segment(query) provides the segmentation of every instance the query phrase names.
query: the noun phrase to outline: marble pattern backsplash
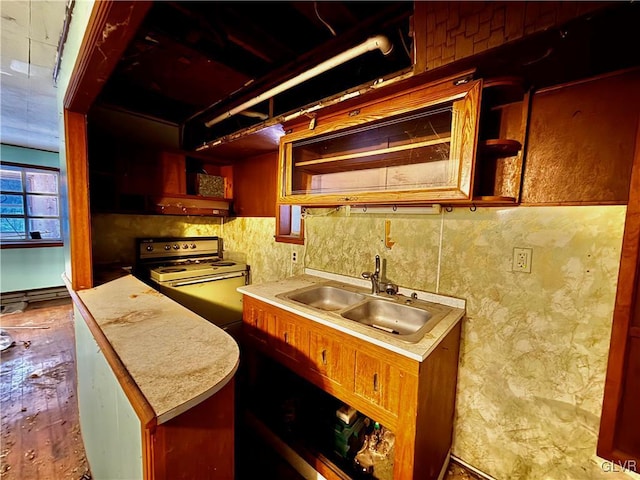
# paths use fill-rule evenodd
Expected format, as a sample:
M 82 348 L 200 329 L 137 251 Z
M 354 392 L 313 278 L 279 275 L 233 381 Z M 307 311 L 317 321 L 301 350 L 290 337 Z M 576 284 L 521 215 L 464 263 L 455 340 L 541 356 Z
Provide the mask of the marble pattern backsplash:
M 374 255 L 380 253 L 388 280 L 403 286 L 467 299 L 467 318 L 463 326 L 453 454 L 498 479 L 543 479 L 614 478 L 595 458 L 598 430 L 626 207 L 622 206 L 479 208 L 474 213 L 464 207 L 432 216 L 339 215 L 306 219 L 308 237 L 305 266 L 352 276 L 373 268 Z M 512 272 L 513 247 L 533 248 L 531 273 Z M 395 243 L 391 249 L 384 247 L 384 220 L 391 219 L 390 237 Z
M 133 265 L 136 253 L 135 239 L 139 237 L 192 236 L 215 236 L 220 235 L 222 218 L 193 216 L 143 215 L 109 214 L 92 214 L 92 244 L 94 265 L 120 264 Z
M 479 208 L 474 212 L 462 207 L 436 215 L 378 215 L 322 211 L 305 218 L 306 246 L 274 242 L 275 222 L 274 218 L 227 218 L 222 225 L 188 225 L 190 219 L 179 217 L 194 234 L 218 234 L 224 238 L 226 255 L 244 260 L 251 266 L 253 283 L 275 280 L 303 272 L 305 267 L 356 277 L 374 267 L 375 254 L 381 255 L 385 279 L 406 287 L 467 299 L 467 317 L 463 323 L 453 454 L 498 479 L 629 479 L 626 475 L 608 472 L 595 455 L 626 206 Z M 115 237 L 114 229 L 144 231 L 158 225 L 143 218 L 129 221 L 111 219 L 100 226 Z M 533 248 L 531 274 L 512 272 L 513 247 Z M 384 222 L 391 219 L 390 239 L 395 242 L 391 250 L 384 247 Z M 161 226 L 170 234 L 181 227 L 165 220 Z M 298 263 L 291 264 L 291 252 L 298 251 Z
M 220 235 L 224 238 L 225 254 L 228 258 L 242 260 L 246 262 L 251 268 L 251 282 L 255 284 L 280 279 L 299 274 L 304 273 L 304 265 L 302 259 L 302 253 L 305 246 L 275 242 L 275 218 L 226 218 Z M 291 258 L 293 250 L 298 252 L 299 261 L 293 265 Z

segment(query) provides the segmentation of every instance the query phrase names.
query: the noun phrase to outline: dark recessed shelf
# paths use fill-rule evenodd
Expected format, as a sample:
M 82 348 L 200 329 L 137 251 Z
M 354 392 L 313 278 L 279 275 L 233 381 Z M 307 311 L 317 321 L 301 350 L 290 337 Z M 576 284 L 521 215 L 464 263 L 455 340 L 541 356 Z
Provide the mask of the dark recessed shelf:
M 510 139 L 490 139 L 490 140 L 479 141 L 479 151 L 485 155 L 491 155 L 497 157 L 505 157 L 514 156 L 518 154 L 522 147 L 521 143 L 519 141 Z
M 493 105 L 502 105 L 517 102 L 523 100 L 525 89 L 523 79 L 518 77 L 499 77 L 490 79 L 484 81 L 483 86 L 483 97 Z
M 517 201 L 514 197 L 502 196 L 475 196 L 474 199 L 474 203 L 484 202 L 489 203 L 496 203 L 513 204 Z

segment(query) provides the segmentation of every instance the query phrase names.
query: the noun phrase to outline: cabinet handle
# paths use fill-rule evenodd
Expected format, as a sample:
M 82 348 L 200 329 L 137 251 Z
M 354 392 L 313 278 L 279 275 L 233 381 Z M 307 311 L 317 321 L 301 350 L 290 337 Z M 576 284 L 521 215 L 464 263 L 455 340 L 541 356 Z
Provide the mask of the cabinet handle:
M 286 332 L 284 332 L 284 341 L 287 345 L 289 343 L 288 340 L 288 333 Z
M 327 364 L 326 357 L 326 350 L 322 350 L 321 354 L 322 358 L 322 364 L 325 365 Z
M 373 378 L 373 389 L 376 393 L 378 390 L 378 374 L 376 373 L 374 373 Z

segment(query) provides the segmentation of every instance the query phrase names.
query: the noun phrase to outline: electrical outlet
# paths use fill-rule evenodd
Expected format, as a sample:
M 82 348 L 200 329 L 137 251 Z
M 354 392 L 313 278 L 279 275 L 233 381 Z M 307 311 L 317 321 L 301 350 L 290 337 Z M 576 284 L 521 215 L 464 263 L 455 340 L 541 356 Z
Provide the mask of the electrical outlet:
M 514 247 L 513 254 L 512 271 L 516 272 L 531 273 L 532 252 L 532 248 L 522 248 Z
M 293 250 L 291 259 L 292 263 L 297 263 L 297 258 L 298 260 L 297 253 L 298 252 L 294 251 Z

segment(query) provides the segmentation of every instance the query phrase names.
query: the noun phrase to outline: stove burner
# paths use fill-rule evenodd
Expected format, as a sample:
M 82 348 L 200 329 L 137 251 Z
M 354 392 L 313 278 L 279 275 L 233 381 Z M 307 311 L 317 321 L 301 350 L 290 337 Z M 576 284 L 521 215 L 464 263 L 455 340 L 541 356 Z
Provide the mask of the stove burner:
M 172 267 L 168 267 L 170 268 L 164 268 L 160 270 L 160 273 L 174 273 L 186 271 L 186 268 Z
M 236 264 L 234 262 L 226 261 L 215 261 L 211 263 L 211 265 L 216 266 L 232 266 Z

